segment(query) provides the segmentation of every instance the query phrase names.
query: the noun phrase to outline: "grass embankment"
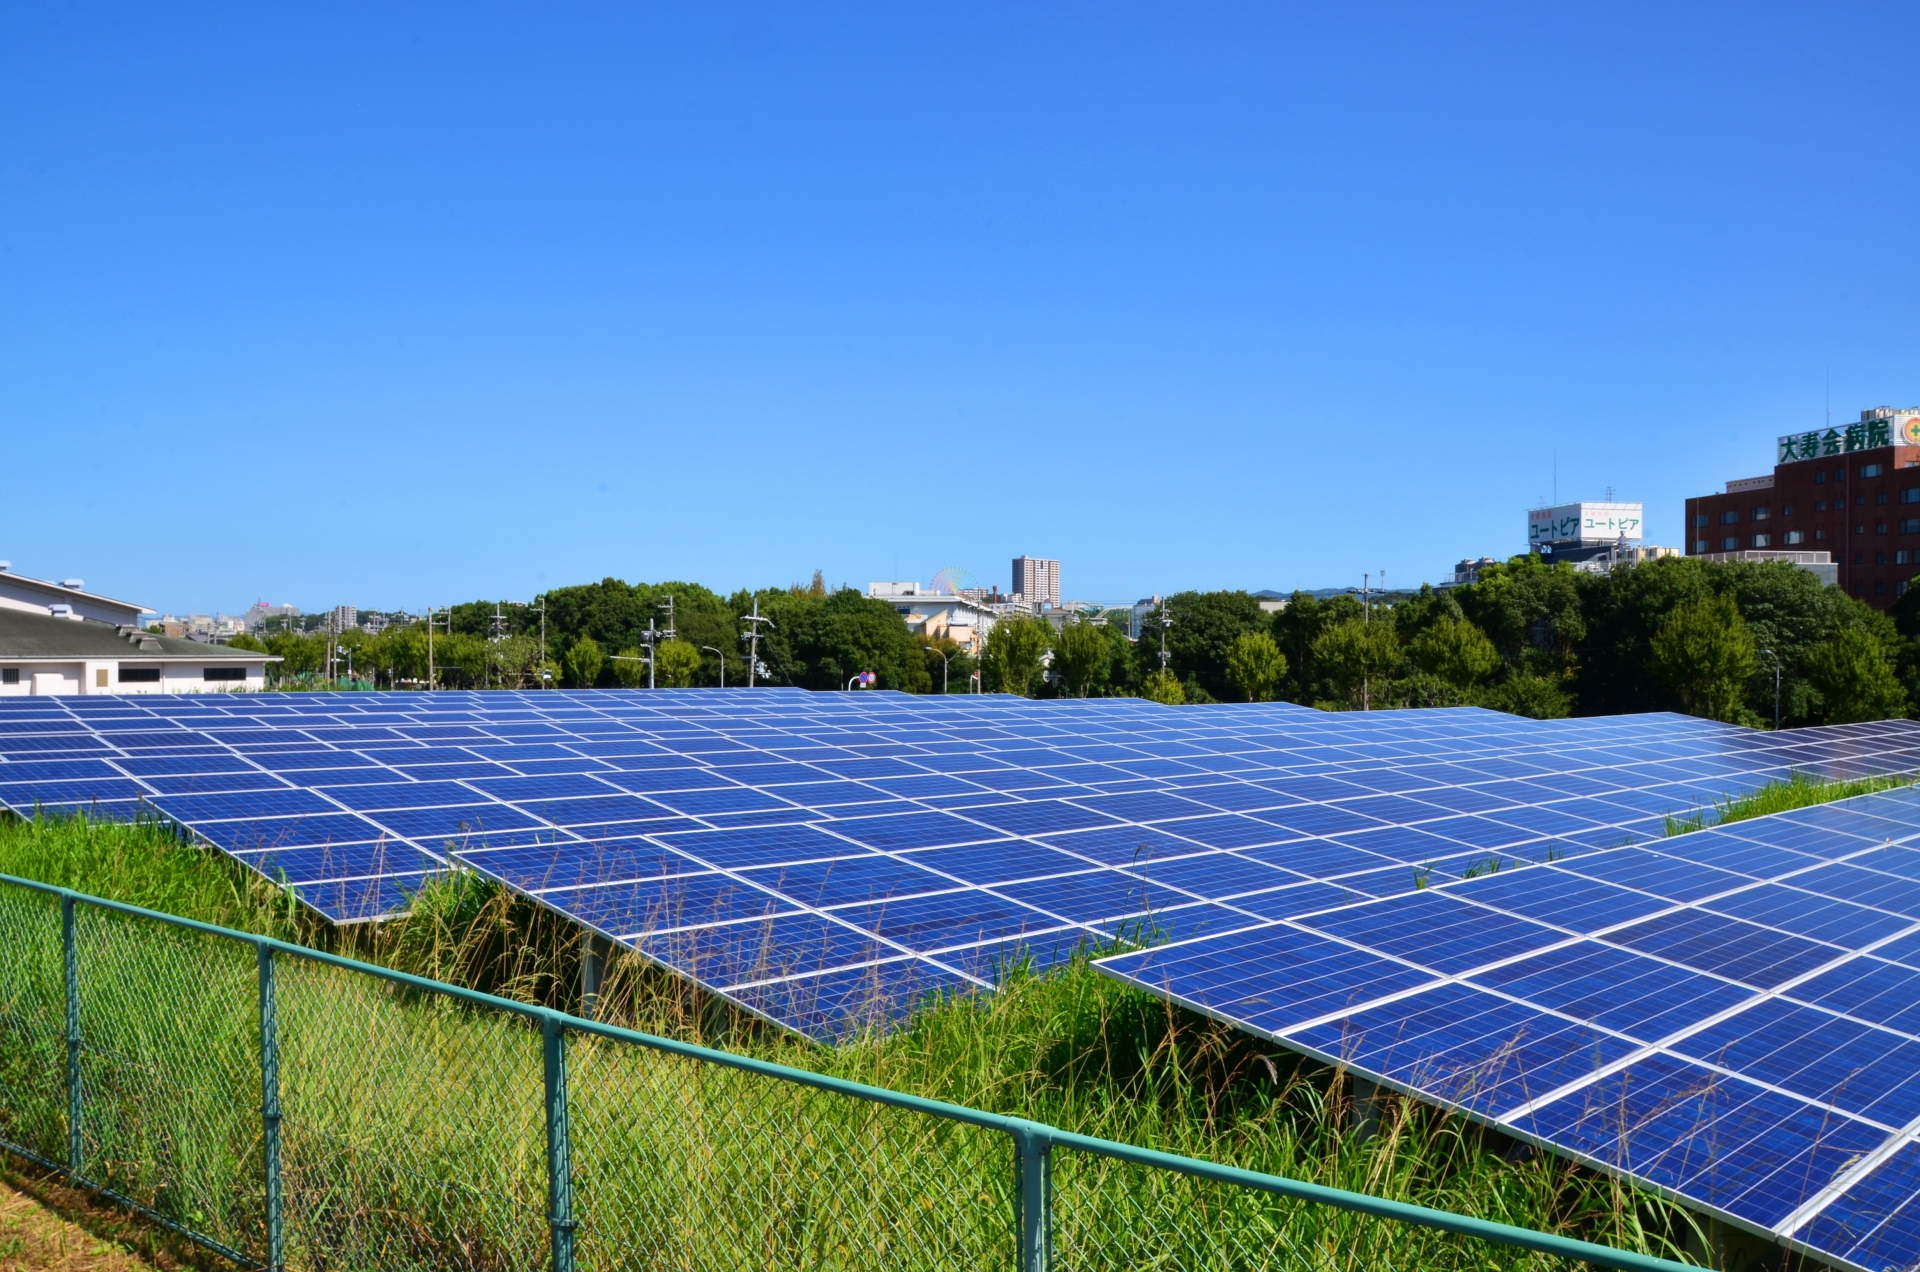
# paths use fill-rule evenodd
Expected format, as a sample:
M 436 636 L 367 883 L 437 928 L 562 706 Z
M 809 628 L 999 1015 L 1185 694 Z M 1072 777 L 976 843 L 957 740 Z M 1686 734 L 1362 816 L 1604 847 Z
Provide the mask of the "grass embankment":
M 1788 781 L 1770 783 L 1746 795 L 1718 800 L 1711 808 L 1700 808 L 1684 818 L 1666 817 L 1665 834 L 1669 837 L 1739 821 L 1913 785 L 1920 779 L 1917 775 L 1890 775 L 1851 779 L 1831 779 L 1795 772 Z
M 642 1030 L 1102 1137 L 1672 1257 L 1691 1229 L 1684 1214 L 1644 1193 L 1515 1144 L 1420 1103 L 1390 1100 L 1371 1139 L 1358 1141 L 1346 1086 L 1337 1074 L 1096 973 L 1082 957 L 1042 975 L 1013 974 L 997 994 L 930 1001 L 907 1026 L 822 1047 L 756 1022 L 673 978 L 626 960 L 611 969 L 604 995 L 615 1018 Z M 575 1038 L 569 1056 L 583 1260 L 590 1266 L 661 1265 L 855 1266 L 944 1267 L 1003 1262 L 1013 1186 L 1006 1138 L 654 1053 Z M 545 1238 L 539 1038 L 518 1022 L 395 991 L 362 977 L 284 959 L 279 972 L 289 1225 L 299 1262 L 333 1266 L 530 1266 Z M 99 1075 L 89 1079 L 90 1135 L 117 1186 L 161 1211 L 244 1247 L 258 1226 L 260 1199 L 238 1181 L 257 1179 L 259 1086 L 252 1045 L 254 973 L 251 951 L 143 923 L 83 922 L 84 1026 Z M 472 878 L 431 887 L 405 919 L 337 930 L 306 917 L 278 890 L 217 854 L 185 845 L 163 828 L 65 822 L 0 824 L 0 872 L 315 946 L 520 999 L 573 1009 L 578 947 L 571 925 Z M 1055 1158 L 1055 1248 L 1074 1266 L 1549 1266 L 1553 1261 L 1060 1153 Z M 58 918 L 0 888 L 0 945 L 34 941 L 37 972 L 0 991 L 0 1026 L 22 1028 L 0 1065 L 7 1131 L 61 1157 Z

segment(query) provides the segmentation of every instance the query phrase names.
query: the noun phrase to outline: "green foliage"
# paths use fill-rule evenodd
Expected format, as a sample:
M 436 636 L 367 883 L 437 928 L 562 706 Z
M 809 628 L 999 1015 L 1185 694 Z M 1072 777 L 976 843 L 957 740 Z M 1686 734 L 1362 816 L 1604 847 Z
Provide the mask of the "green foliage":
M 891 604 L 845 588 L 821 596 L 808 589 L 760 592 L 761 611 L 774 619 L 763 640 L 762 657 L 769 669 L 769 682 L 813 689 L 843 689 L 850 677 L 867 670 L 878 674 L 880 688 L 925 693 L 931 683 L 918 642 Z M 740 647 L 736 636 L 730 647 Z
M 1183 705 L 1187 700 L 1186 692 L 1179 678 L 1170 670 L 1155 670 L 1144 679 L 1142 696 L 1151 701 L 1167 705 Z
M 600 644 L 589 635 L 583 635 L 576 639 L 566 653 L 563 663 L 570 684 L 575 687 L 591 687 L 595 683 L 604 664 L 604 654 Z
M 995 623 L 987 638 L 982 656 L 984 687 L 987 691 L 1032 696 L 1040 681 L 1046 655 L 1053 645 L 1054 635 L 1051 625 L 1042 618 L 1014 615 L 1003 617 Z
M 1758 662 L 1754 640 L 1731 595 L 1707 595 L 1685 601 L 1671 612 L 1651 639 L 1651 673 L 1675 692 L 1687 713 L 1723 721 L 1735 720 Z
M 1411 646 L 1434 625 L 1444 620 L 1464 621 L 1464 615 L 1452 589 L 1437 591 L 1429 584 L 1422 584 L 1419 594 L 1399 600 L 1392 605 L 1390 612 L 1398 636 L 1403 646 Z
M 1806 660 L 1806 677 L 1821 699 L 1824 719 L 1829 723 L 1847 723 L 1905 716 L 1908 698 L 1882 640 L 1875 634 L 1857 627 L 1840 630 L 1814 649 Z
M 1461 690 L 1468 690 L 1489 680 L 1501 669 L 1502 661 L 1498 652 L 1482 631 L 1457 613 L 1457 606 L 1454 614 L 1440 614 L 1415 635 L 1410 652 L 1415 665 L 1419 670 Z M 1404 636 L 1409 627 L 1396 622 L 1396 630 Z
M 1285 700 L 1306 704 L 1338 696 L 1339 691 L 1316 662 L 1313 653 L 1314 642 L 1330 627 L 1362 618 L 1362 606 L 1358 598 L 1348 595 L 1339 595 L 1323 600 L 1296 590 L 1285 608 L 1271 617 L 1270 632 L 1288 664 L 1288 670 L 1282 679 L 1277 695 Z
M 1858 796 L 1914 785 L 1917 778 L 1910 776 L 1878 776 L 1856 779 L 1830 779 L 1795 771 L 1789 780 L 1772 782 L 1745 796 L 1731 797 L 1717 801 L 1711 810 L 1699 809 L 1689 816 L 1679 818 L 1668 816 L 1664 834 L 1670 837 L 1705 828 Z
M 1239 698 L 1227 674 L 1227 664 L 1234 642 L 1245 632 L 1270 629 L 1270 620 L 1257 599 L 1245 591 L 1187 592 L 1172 595 L 1166 602 L 1171 621 L 1166 630 L 1170 669 L 1185 682 L 1196 683 L 1211 699 Z M 1147 664 L 1157 669 L 1161 630 L 1161 619 L 1156 612 L 1143 620 L 1139 647 Z
M 1483 630 L 1508 664 L 1536 672 L 1563 674 L 1571 669 L 1587 630 L 1574 570 L 1567 564 L 1543 564 L 1537 556 L 1525 556 L 1481 570 L 1478 582 L 1453 591 L 1461 612 Z
M 610 671 L 618 685 L 625 688 L 645 688 L 648 682 L 648 668 L 644 652 L 637 646 L 629 646 L 619 650 L 616 656 L 607 660 Z
M 230 637 L 227 641 L 227 647 L 253 652 L 265 653 L 269 651 L 267 645 L 256 637 L 245 633 L 241 633 Z
M 1229 650 L 1226 672 L 1227 679 L 1250 702 L 1268 701 L 1286 673 L 1287 661 L 1270 634 L 1263 630 L 1242 632 Z
M 1051 669 L 1058 675 L 1067 695 L 1084 698 L 1107 682 L 1111 668 L 1111 650 L 1105 623 L 1083 617 L 1074 617 L 1067 621 L 1055 641 Z
M 701 651 L 690 642 L 675 639 L 661 642 L 655 648 L 655 685 L 661 688 L 690 688 L 702 665 Z
M 1312 653 L 1315 662 L 1335 688 L 1338 701 L 1351 708 L 1371 707 L 1374 688 L 1385 689 L 1401 669 L 1403 654 L 1393 623 L 1387 621 L 1373 622 L 1360 619 L 1349 619 L 1326 628 L 1314 642 Z
M 1479 704 L 1491 709 L 1538 719 L 1553 719 L 1571 715 L 1572 705 L 1561 678 L 1524 671 L 1514 671 L 1498 684 L 1480 695 Z

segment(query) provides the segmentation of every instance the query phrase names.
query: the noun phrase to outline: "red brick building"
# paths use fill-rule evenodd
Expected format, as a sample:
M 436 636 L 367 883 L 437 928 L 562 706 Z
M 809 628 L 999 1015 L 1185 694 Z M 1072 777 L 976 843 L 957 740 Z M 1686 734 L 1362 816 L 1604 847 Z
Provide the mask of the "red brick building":
M 1877 408 L 1863 412 L 1860 423 L 1779 438 L 1779 461 L 1770 476 L 1728 481 L 1725 492 L 1686 500 L 1686 553 L 1694 557 L 1827 552 L 1837 568 L 1837 584 L 1851 595 L 1877 608 L 1886 609 L 1920 572 L 1920 411 Z

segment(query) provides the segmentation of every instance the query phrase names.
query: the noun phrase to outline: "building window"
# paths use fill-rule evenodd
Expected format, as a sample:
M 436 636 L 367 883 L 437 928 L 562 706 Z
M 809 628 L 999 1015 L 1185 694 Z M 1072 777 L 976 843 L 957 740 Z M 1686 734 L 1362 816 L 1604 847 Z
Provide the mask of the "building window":
M 0 684 L 14 685 L 20 683 L 20 672 L 18 668 L 0 669 Z
M 1815 507 L 1816 512 L 1824 512 L 1826 509 L 1826 502 L 1823 500 L 1816 500 Z
M 1695 554 L 1703 554 L 1709 551 L 1709 545 L 1707 540 L 1702 539 L 1695 541 L 1693 550 Z
M 1694 523 L 1696 528 L 1705 528 L 1709 523 L 1709 519 L 1706 513 L 1699 513 L 1695 515 Z
M 1909 563 L 1909 552 L 1906 550 L 1897 550 L 1895 554 L 1895 563 L 1899 565 L 1905 565 Z
M 1864 506 L 1865 502 L 1865 493 L 1855 496 L 1855 506 Z
M 1736 537 L 1726 537 L 1721 542 L 1721 551 L 1736 551 L 1739 543 Z
M 1790 516 L 1794 515 L 1795 508 L 1793 503 L 1790 502 L 1783 505 L 1783 516 Z
M 1783 542 L 1788 545 L 1796 545 L 1805 542 L 1805 532 L 1801 530 L 1790 530 L 1785 533 Z
M 1884 535 L 1887 531 L 1887 523 L 1883 521 L 1877 524 L 1875 533 Z
M 1898 522 L 1899 533 L 1906 534 L 1920 533 L 1920 518 L 1909 518 Z
M 1864 534 L 1866 530 L 1866 523 L 1862 522 L 1855 525 L 1855 531 L 1856 535 Z
M 1766 548 L 1770 546 L 1771 535 L 1767 534 L 1756 534 L 1752 536 L 1751 546 L 1757 549 Z
M 1884 505 L 1888 502 L 1886 493 L 1884 491 L 1877 493 L 1875 501 L 1877 505 Z
M 1853 594 L 1857 597 L 1864 597 L 1864 586 L 1856 583 L 1853 588 Z
M 1908 585 L 1907 581 L 1903 581 L 1896 582 L 1895 591 L 1896 596 L 1903 596 L 1907 589 Z
M 1908 504 L 1920 503 L 1920 487 L 1910 487 L 1902 490 L 1899 495 L 1899 503 Z
M 1855 552 L 1854 557 L 1854 564 L 1864 564 L 1864 552 Z
M 1884 595 L 1886 591 L 1886 586 L 1884 581 L 1875 583 L 1875 591 L 1876 595 Z
M 1827 479 L 1827 475 L 1824 469 L 1815 473 L 1814 479 L 1817 484 L 1824 484 Z
M 1886 554 L 1883 550 L 1876 552 L 1876 564 L 1882 565 L 1886 564 Z
M 1859 475 L 1863 478 L 1873 478 L 1882 475 L 1885 465 L 1878 463 L 1862 465 Z
M 1737 510 L 1730 510 L 1722 511 L 1720 519 L 1721 524 L 1726 525 L 1736 524 L 1739 518 Z
M 1832 478 L 1835 483 L 1843 482 L 1845 475 L 1844 469 L 1835 469 L 1832 474 Z
M 1753 508 L 1750 514 L 1750 519 L 1756 521 L 1763 521 L 1769 519 L 1770 515 L 1770 510 L 1769 506 L 1763 505 Z
M 119 683 L 158 683 L 161 677 L 159 667 L 129 667 L 121 666 L 118 672 Z
M 1824 541 L 1827 536 L 1826 528 L 1816 528 L 1814 535 L 1815 541 Z
M 203 669 L 203 681 L 244 681 L 246 677 L 246 669 L 242 667 L 208 667 Z

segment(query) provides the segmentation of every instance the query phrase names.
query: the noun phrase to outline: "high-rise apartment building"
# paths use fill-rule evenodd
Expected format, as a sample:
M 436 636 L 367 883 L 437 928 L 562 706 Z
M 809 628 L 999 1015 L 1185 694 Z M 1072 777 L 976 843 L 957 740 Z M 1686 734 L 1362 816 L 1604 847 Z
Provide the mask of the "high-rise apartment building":
M 1061 599 L 1060 576 L 1060 562 L 1056 559 L 1046 559 L 1021 556 L 1012 560 L 1012 592 L 1022 598 L 1027 605 L 1037 608 L 1043 605 L 1058 607 Z

